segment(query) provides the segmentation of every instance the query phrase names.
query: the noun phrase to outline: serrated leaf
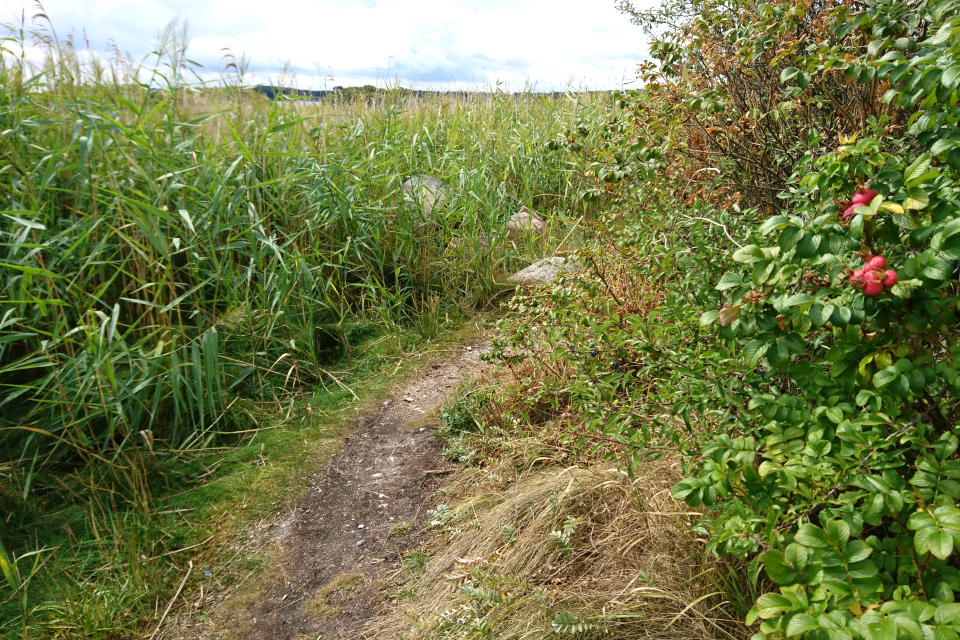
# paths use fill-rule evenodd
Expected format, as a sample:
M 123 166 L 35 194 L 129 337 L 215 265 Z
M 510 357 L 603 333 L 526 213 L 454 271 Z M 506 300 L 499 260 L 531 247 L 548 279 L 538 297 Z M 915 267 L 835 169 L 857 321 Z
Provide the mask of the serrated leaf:
M 792 609 L 793 605 L 787 598 L 779 594 L 767 593 L 760 596 L 756 603 L 757 612 L 759 617 L 766 619 L 785 611 Z
M 923 154 L 908 167 L 904 172 L 904 181 L 909 182 L 924 174 L 929 170 L 931 163 L 931 158 L 925 154 Z
M 734 306 L 729 306 L 720 311 L 719 316 L 719 324 L 724 327 L 729 326 L 731 323 L 740 318 L 741 314 L 741 305 L 732 305 Z
M 720 315 L 720 311 L 716 310 L 711 310 L 701 315 L 699 321 L 700 326 L 707 326 L 712 323 L 718 319 Z
M 779 215 L 770 218 L 763 222 L 758 228 L 758 232 L 763 235 L 767 235 L 776 229 L 778 226 L 786 224 L 790 221 L 786 216 Z
M 881 388 L 891 383 L 896 378 L 900 375 L 896 372 L 885 369 L 874 374 L 873 379 L 873 383 L 877 388 Z
M 905 210 L 923 210 L 929 203 L 929 195 L 923 190 L 918 187 L 915 187 L 908 190 L 908 197 L 901 203 Z
M 904 208 L 900 205 L 893 202 L 885 201 L 880 205 L 879 210 L 881 211 L 885 211 L 897 214 L 904 214 L 905 212 Z
M 960 615 L 960 603 L 949 603 L 938 606 L 934 615 L 934 620 L 937 625 L 944 625 L 949 624 L 956 620 Z
M 796 306 L 813 301 L 815 299 L 807 293 L 798 293 L 790 296 L 783 301 L 782 306 L 785 309 L 789 307 Z
M 719 291 L 723 291 L 736 288 L 742 285 L 742 277 L 739 273 L 729 272 L 723 275 L 715 288 Z
M 872 553 L 872 549 L 862 540 L 854 540 L 846 545 L 846 546 L 843 550 L 843 559 L 847 562 L 852 564 L 869 558 Z
M 786 637 L 793 637 L 819 628 L 820 626 L 815 618 L 807 614 L 800 613 L 793 616 L 790 620 L 787 626 L 786 633 Z
M 876 56 L 879 52 L 886 44 L 889 39 L 885 38 L 884 39 L 871 41 L 868 46 L 867 51 L 869 56 Z
M 800 526 L 795 536 L 795 541 L 805 546 L 813 548 L 828 548 L 829 544 L 827 540 L 826 533 L 818 527 L 810 523 L 806 523 Z
M 950 556 L 953 550 L 953 538 L 947 531 L 937 531 L 930 534 L 928 541 L 928 547 L 930 552 L 936 557 L 943 560 Z
M 756 367 L 760 359 L 770 347 L 770 342 L 762 342 L 758 340 L 753 340 L 744 346 L 744 353 L 746 357 L 748 366 L 752 368 Z
M 941 81 L 943 85 L 952 90 L 960 83 L 960 65 L 955 65 L 948 68 L 943 74 Z
M 928 278 L 935 280 L 944 281 L 952 278 L 953 269 L 951 263 L 941 258 L 935 258 L 923 270 L 923 275 Z
M 751 264 L 763 259 L 763 254 L 760 248 L 755 245 L 748 245 L 735 251 L 732 257 L 734 261 L 747 264 Z
M 781 72 L 780 79 L 780 83 L 785 83 L 795 77 L 799 73 L 799 69 L 792 67 L 787 67 Z
M 946 152 L 951 150 L 960 145 L 960 140 L 956 140 L 952 138 L 947 137 L 939 140 L 930 147 L 930 153 L 935 156 L 939 156 Z

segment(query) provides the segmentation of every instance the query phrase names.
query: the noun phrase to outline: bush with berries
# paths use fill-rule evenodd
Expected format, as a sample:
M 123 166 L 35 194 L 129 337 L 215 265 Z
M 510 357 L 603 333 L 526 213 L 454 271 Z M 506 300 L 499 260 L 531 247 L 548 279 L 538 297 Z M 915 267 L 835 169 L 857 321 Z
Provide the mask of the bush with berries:
M 620 239 L 584 253 L 585 276 L 567 276 L 551 289 L 515 300 L 515 308 L 537 321 L 510 326 L 497 346 L 555 347 L 543 363 L 563 374 L 536 387 L 536 396 L 581 413 L 576 440 L 635 460 L 645 455 L 682 455 L 687 478 L 674 487 L 674 497 L 704 510 L 703 530 L 714 553 L 749 559 L 754 584 L 772 586 L 743 613 L 759 639 L 792 638 L 890 640 L 960 639 L 960 268 L 960 3 L 955 0 L 846 2 L 671 1 L 649 12 L 622 1 L 620 5 L 654 36 L 654 61 L 643 66 L 645 89 L 621 96 L 618 149 L 591 153 L 614 167 L 639 166 L 619 187 L 635 213 L 610 214 L 606 222 Z

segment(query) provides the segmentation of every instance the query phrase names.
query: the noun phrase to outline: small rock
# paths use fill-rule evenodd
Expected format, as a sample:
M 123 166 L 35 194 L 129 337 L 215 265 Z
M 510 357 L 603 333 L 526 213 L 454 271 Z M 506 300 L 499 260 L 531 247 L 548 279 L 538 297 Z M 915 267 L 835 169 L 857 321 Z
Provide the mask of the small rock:
M 371 476 L 374 479 L 383 477 L 383 473 L 376 473 Z
M 572 261 L 568 261 L 563 257 L 551 257 L 539 261 L 512 275 L 507 278 L 507 282 L 512 284 L 529 285 L 546 284 L 550 282 L 558 273 L 570 270 L 573 266 Z
M 404 403 L 405 402 L 411 403 L 413 402 L 413 398 L 407 397 L 403 398 Z
M 408 202 L 421 203 L 424 215 L 429 215 L 438 209 L 443 207 L 446 203 L 445 186 L 443 182 L 436 178 L 428 175 L 418 175 L 405 180 L 402 186 L 403 199 Z
M 212 572 L 208 570 L 205 570 L 202 572 L 204 576 L 211 576 L 212 574 Z
M 536 237 L 542 235 L 546 229 L 546 222 L 538 215 L 532 212 L 524 205 L 518 213 L 512 216 L 507 222 L 505 226 L 507 237 L 515 239 L 527 235 Z
M 357 527 L 357 529 L 361 529 L 361 530 L 365 528 L 365 525 L 363 524 L 359 524 Z
M 366 542 L 366 540 L 364 539 L 360 539 L 356 544 L 357 547 L 359 547 L 363 546 Z

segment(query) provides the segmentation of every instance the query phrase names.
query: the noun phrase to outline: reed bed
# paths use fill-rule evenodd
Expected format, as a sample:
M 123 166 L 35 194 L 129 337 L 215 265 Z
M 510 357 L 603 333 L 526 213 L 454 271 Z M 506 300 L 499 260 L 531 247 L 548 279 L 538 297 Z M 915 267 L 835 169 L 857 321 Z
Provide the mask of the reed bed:
M 114 566 L 113 587 L 127 592 L 120 607 L 87 624 L 83 605 L 52 606 L 58 595 L 48 591 L 33 609 L 25 605 L 30 586 L 11 576 L 0 595 L 0 633 L 55 635 L 43 620 L 57 620 L 61 628 L 94 628 L 100 635 L 144 615 L 144 603 L 164 582 L 136 557 L 157 542 L 127 518 L 148 518 L 154 506 L 156 467 L 189 451 L 230 445 L 230 432 L 249 426 L 249 403 L 280 403 L 335 376 L 327 368 L 370 336 L 432 338 L 465 312 L 489 302 L 506 273 L 554 250 L 589 210 L 572 197 L 585 163 L 544 148 L 579 119 L 603 119 L 613 107 L 609 95 L 571 95 L 563 100 L 534 94 L 418 98 L 397 87 L 370 100 L 307 105 L 265 98 L 243 87 L 240 75 L 214 85 L 190 83 L 184 41 L 172 31 L 147 72 L 120 57 L 90 60 L 47 29 L 9 32 L 0 61 L 0 263 L 5 275 L 0 292 L 0 508 L 2 559 L 28 577 L 30 559 L 14 559 L 41 548 L 69 549 L 92 539 L 88 563 Z M 445 209 L 430 215 L 400 194 L 404 178 L 432 174 L 450 187 Z M 502 225 L 524 204 L 548 219 L 550 241 L 508 238 Z M 65 533 L 44 518 L 65 504 L 86 505 L 86 515 Z M 18 53 L 33 39 L 46 56 L 39 64 Z M 143 537 L 126 546 L 116 540 Z

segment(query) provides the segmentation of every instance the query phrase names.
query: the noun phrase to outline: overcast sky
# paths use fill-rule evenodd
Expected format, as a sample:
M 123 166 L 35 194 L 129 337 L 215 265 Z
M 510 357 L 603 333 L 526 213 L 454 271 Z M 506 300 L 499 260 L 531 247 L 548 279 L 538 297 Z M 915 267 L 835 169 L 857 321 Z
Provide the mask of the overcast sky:
M 42 3 L 61 40 L 72 31 L 80 42 L 84 32 L 92 50 L 106 54 L 109 41 L 138 62 L 151 52 L 157 33 L 175 17 L 187 18 L 193 38 L 187 57 L 204 65 L 208 77 L 223 67 L 223 48 L 248 55 L 251 60 L 249 84 L 270 83 L 288 60 L 301 89 L 397 82 L 412 88 L 485 88 L 500 80 L 512 89 L 522 89 L 529 80 L 539 90 L 561 90 L 571 84 L 576 88 L 609 89 L 630 81 L 647 48 L 643 34 L 615 9 L 615 0 L 206 0 L 46 0 Z M 27 0 L 0 0 L 0 23 L 17 24 L 23 12 L 29 21 L 36 10 Z

